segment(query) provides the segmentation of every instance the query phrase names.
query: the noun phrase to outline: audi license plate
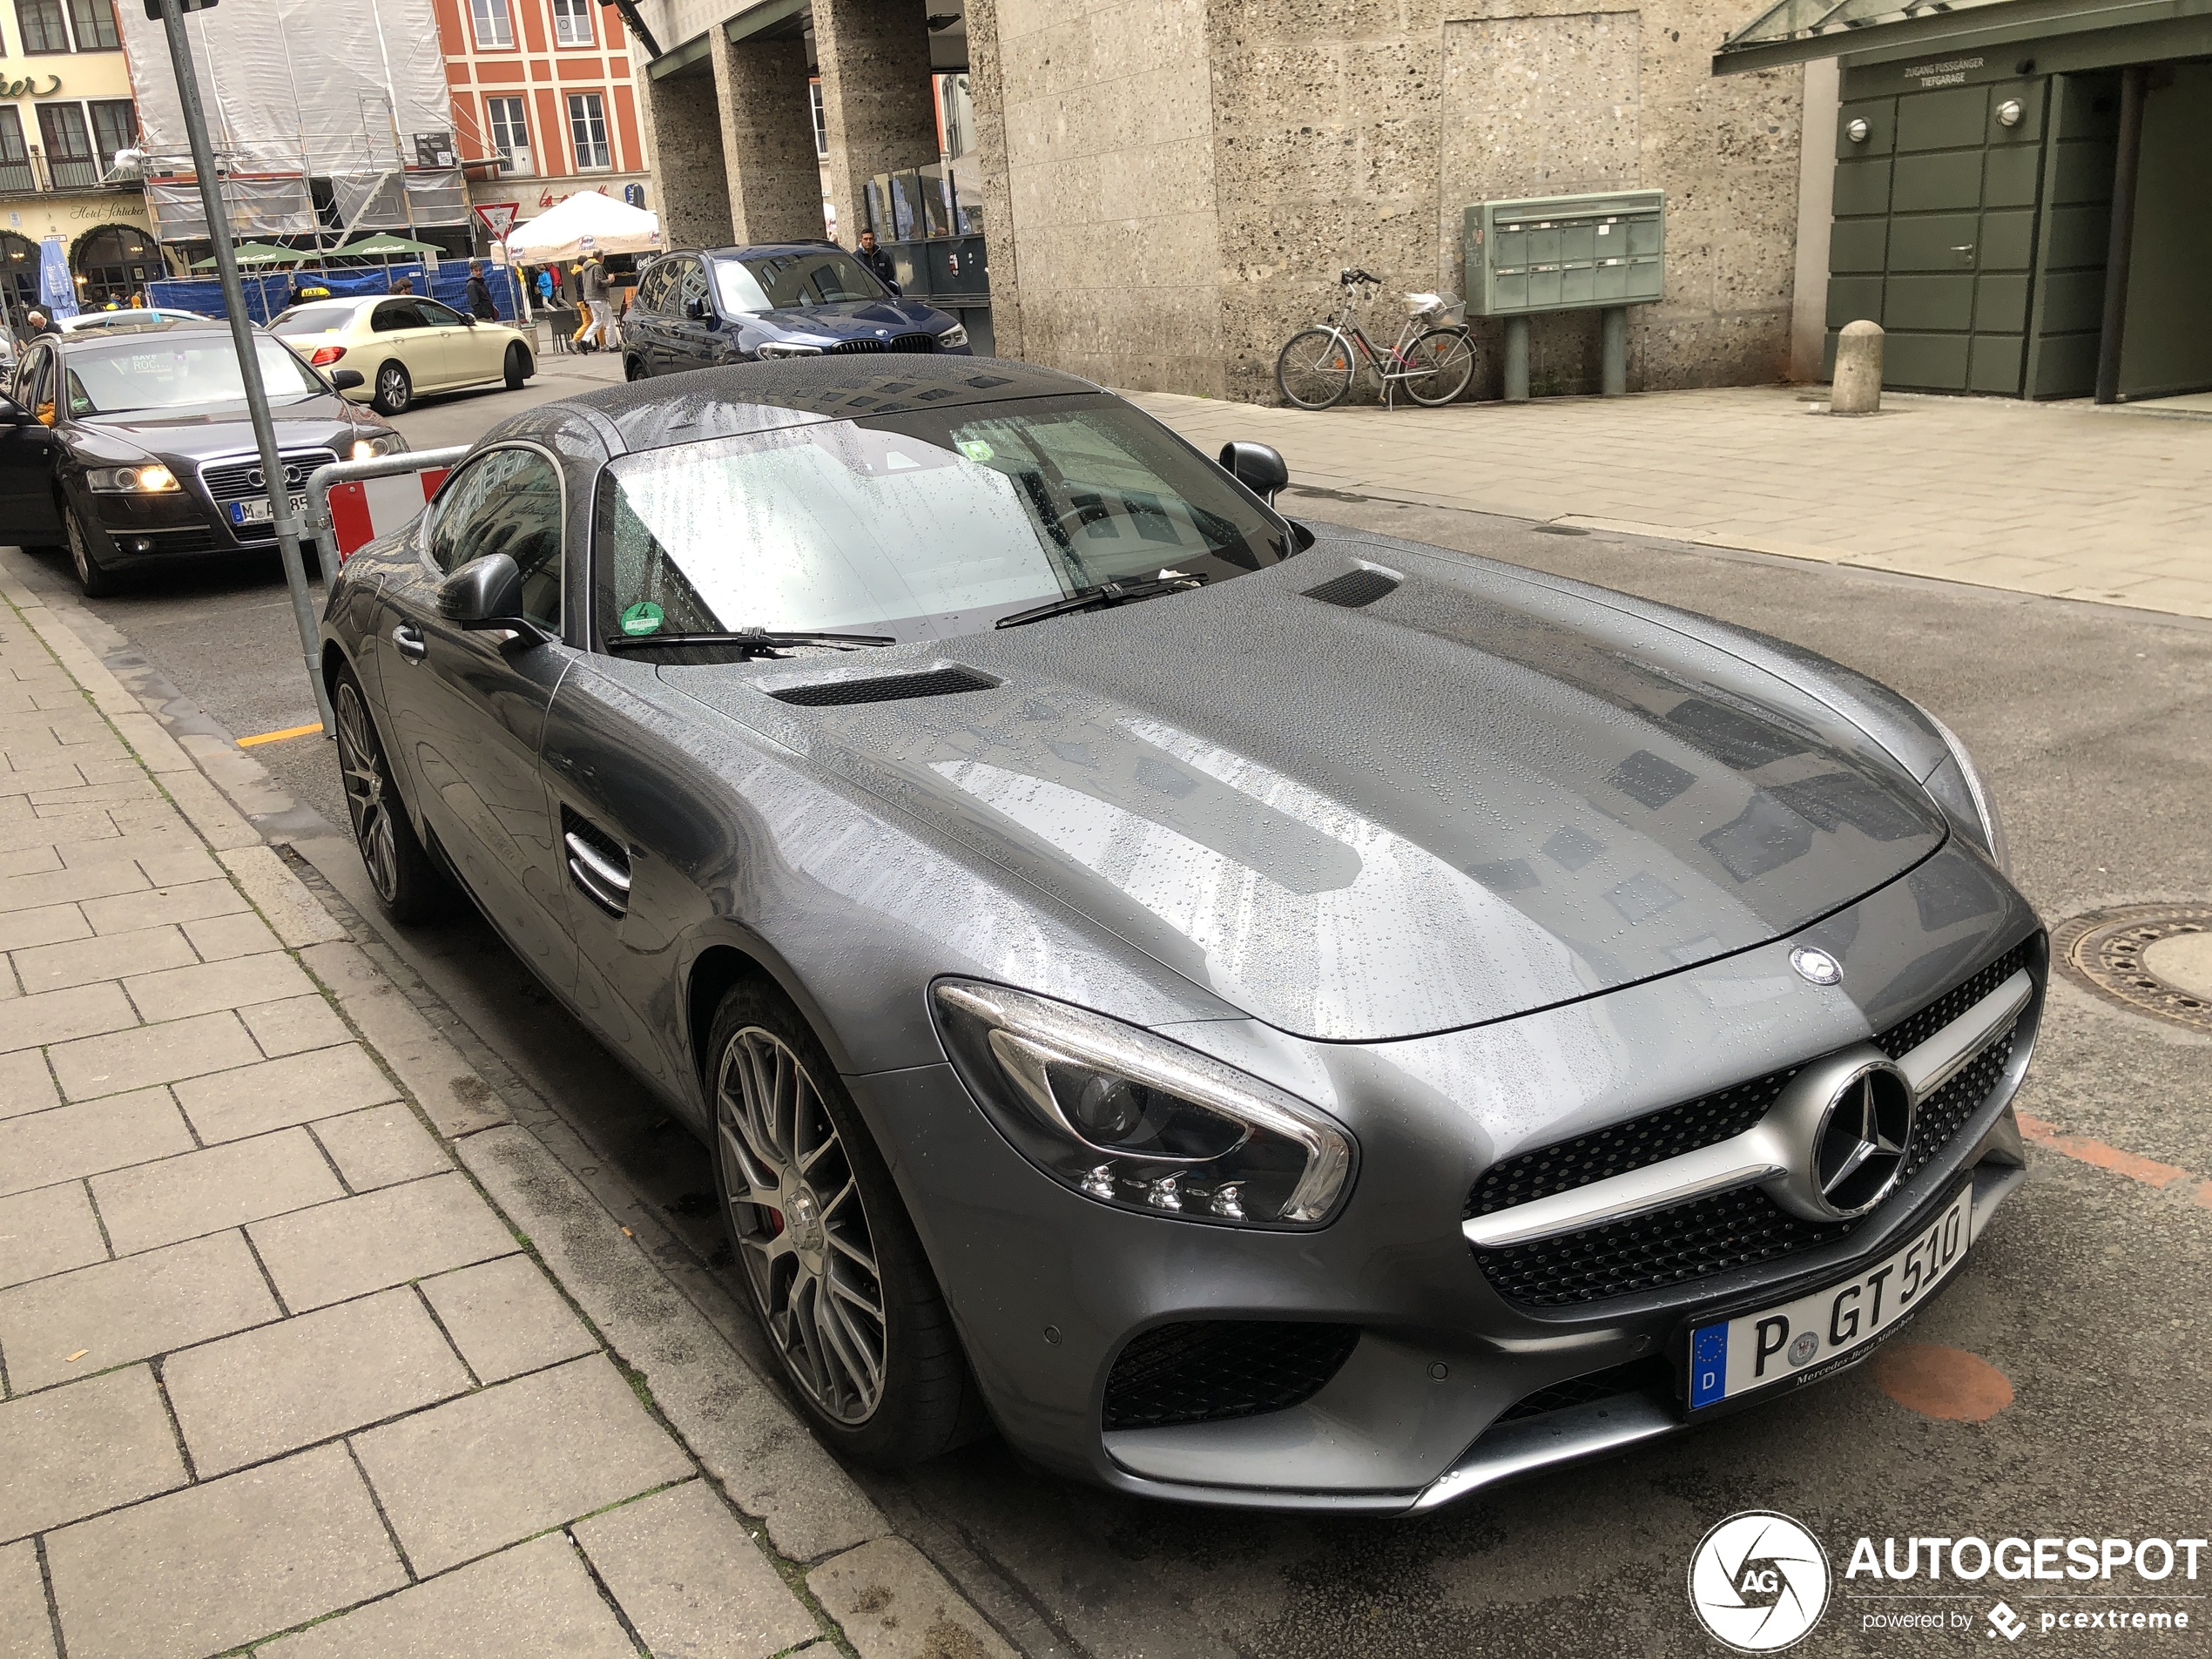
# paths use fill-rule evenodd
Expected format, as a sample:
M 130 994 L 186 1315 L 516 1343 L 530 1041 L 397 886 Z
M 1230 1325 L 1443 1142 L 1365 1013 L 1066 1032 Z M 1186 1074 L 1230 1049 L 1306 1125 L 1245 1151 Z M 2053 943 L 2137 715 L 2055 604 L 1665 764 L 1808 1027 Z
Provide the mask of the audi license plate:
M 271 523 L 273 516 L 271 502 L 266 496 L 231 502 L 228 510 L 230 523 L 236 527 Z M 290 498 L 292 509 L 295 515 L 304 511 L 306 502 L 305 495 L 294 495 Z
M 1965 1260 L 1972 1243 L 1973 1187 L 1970 1182 L 1905 1247 L 1852 1278 L 1780 1305 L 1692 1329 L 1689 1340 L 1689 1405 L 1693 1411 L 1790 1379 L 1810 1380 L 1850 1363 L 1915 1311 L 1926 1296 Z

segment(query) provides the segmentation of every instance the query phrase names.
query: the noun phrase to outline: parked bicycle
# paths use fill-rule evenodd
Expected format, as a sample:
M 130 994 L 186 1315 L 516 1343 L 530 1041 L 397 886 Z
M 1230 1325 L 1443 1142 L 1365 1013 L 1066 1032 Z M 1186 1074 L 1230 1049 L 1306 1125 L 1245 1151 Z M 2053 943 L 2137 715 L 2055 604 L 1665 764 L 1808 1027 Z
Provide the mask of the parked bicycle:
M 1339 276 L 1345 300 L 1334 320 L 1302 330 L 1283 347 L 1277 363 L 1277 383 L 1285 399 L 1301 408 L 1324 410 L 1345 399 L 1362 368 L 1372 368 L 1387 402 L 1401 387 L 1415 401 L 1430 407 L 1447 404 L 1465 392 L 1475 368 L 1474 342 L 1458 303 L 1434 293 L 1407 293 L 1408 319 L 1386 354 L 1378 351 L 1357 320 L 1367 289 L 1380 289 L 1381 280 L 1359 269 L 1346 268 Z

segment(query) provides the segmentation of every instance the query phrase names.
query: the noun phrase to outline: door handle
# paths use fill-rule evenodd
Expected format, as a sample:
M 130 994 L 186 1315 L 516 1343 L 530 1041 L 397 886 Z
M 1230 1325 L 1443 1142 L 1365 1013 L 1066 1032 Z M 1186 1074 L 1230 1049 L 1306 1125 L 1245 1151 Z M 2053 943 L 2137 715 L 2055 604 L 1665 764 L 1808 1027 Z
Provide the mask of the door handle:
M 390 637 L 395 647 L 402 657 L 411 661 L 421 661 L 427 654 L 427 643 L 420 630 L 410 624 L 403 623 L 393 628 Z

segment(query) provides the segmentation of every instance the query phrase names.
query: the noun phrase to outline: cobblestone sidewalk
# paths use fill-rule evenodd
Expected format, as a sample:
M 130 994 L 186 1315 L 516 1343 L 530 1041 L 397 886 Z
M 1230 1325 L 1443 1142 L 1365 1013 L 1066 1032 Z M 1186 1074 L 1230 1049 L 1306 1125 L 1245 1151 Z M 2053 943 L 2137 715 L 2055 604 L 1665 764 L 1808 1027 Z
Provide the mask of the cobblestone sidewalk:
M 907 1542 L 716 1333 L 388 982 L 157 723 L 32 596 L 10 587 L 0 612 L 0 1656 L 172 1659 L 246 1651 L 291 1659 L 658 1654 L 753 1659 L 799 1649 L 988 1659 L 1012 1650 Z
M 1891 395 L 1874 418 L 1828 417 L 1788 387 L 1653 393 L 1615 400 L 1576 398 L 1386 411 L 1369 402 L 1316 414 L 1154 393 L 1132 397 L 1209 453 L 1231 438 L 1267 442 L 1281 449 L 1298 485 L 1929 577 L 1989 587 L 2212 618 L 2211 421 L 1988 399 Z

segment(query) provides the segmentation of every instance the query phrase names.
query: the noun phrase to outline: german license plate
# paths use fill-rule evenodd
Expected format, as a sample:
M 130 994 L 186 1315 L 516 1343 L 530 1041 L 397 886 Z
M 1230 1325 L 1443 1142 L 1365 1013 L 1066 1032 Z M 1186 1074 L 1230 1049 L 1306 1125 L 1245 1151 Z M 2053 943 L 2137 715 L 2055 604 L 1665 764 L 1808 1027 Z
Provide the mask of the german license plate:
M 273 516 L 271 502 L 264 496 L 233 502 L 228 508 L 229 519 L 233 527 L 271 523 Z M 295 515 L 304 510 L 306 498 L 303 494 L 291 496 L 291 505 Z
M 1905 1318 L 1966 1258 L 1972 1241 L 1973 1187 L 1969 1183 L 1908 1244 L 1865 1272 L 1785 1304 L 1692 1329 L 1689 1342 L 1689 1404 L 1692 1411 L 1788 1380 L 1826 1372 L 1857 1357 Z

